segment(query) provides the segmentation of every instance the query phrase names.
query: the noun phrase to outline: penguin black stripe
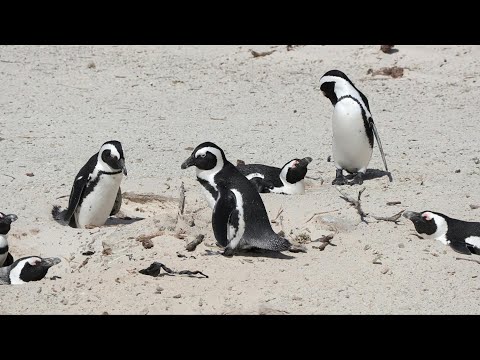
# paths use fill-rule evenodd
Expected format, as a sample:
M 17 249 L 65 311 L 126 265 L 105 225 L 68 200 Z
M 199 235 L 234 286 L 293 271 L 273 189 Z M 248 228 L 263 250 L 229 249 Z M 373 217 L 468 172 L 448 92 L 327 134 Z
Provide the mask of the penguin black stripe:
M 99 152 L 91 156 L 89 160 L 85 163 L 76 175 L 70 194 L 68 208 L 64 211 L 59 211 L 60 207 L 55 205 L 52 210 L 52 215 L 55 220 L 59 222 L 66 221 L 70 226 L 81 228 L 104 225 L 109 216 L 113 215 L 119 211 L 121 206 L 121 191 L 120 186 L 123 176 L 122 174 L 127 175 L 124 155 L 121 143 L 117 141 L 108 141 L 101 145 Z
M 281 237 L 273 231 L 262 199 L 251 182 L 231 163 L 227 160 L 222 149 L 209 142 L 198 145 L 189 157 L 182 163 L 181 168 L 185 169 L 191 166 L 195 166 L 197 179 L 208 192 L 208 196 L 218 193 L 217 197 L 213 200 L 212 225 L 215 238 L 219 244 L 225 247 L 224 255 L 232 255 L 236 249 L 245 249 L 256 248 L 275 251 L 287 251 L 291 245 L 289 241 Z
M 362 184 L 364 176 L 371 160 L 375 138 L 382 157 L 385 169 L 388 174 L 388 169 L 380 138 L 371 114 L 368 100 L 364 94 L 358 90 L 351 80 L 342 72 L 338 70 L 330 70 L 324 74 L 320 80 L 320 88 L 324 96 L 330 100 L 334 108 L 332 119 L 333 143 L 332 149 L 336 172 L 335 178 L 331 183 L 335 185 L 356 184 Z M 355 175 L 351 182 L 343 175 L 343 170 Z M 342 104 L 338 103 L 346 99 L 352 100 Z M 361 109 L 356 108 L 357 104 Z M 389 178 L 392 182 L 391 175 Z
M 218 195 L 218 191 L 207 181 L 203 179 L 197 177 L 197 179 L 204 188 L 211 194 L 214 199 L 217 199 Z
M 452 218 L 441 213 L 430 211 L 424 211 L 420 213 L 409 211 L 404 211 L 403 216 L 412 221 L 416 230 L 422 237 L 434 239 L 439 241 L 446 245 L 448 245 L 455 251 L 467 255 L 475 253 L 480 255 L 480 222 L 469 222 Z
M 119 174 L 123 171 L 121 170 L 113 172 L 107 172 L 99 170 L 97 177 L 92 181 L 89 181 L 83 192 L 81 197 L 77 206 L 81 206 L 83 202 L 84 198 L 85 198 L 93 191 L 95 187 L 98 183 L 100 179 L 101 175 L 112 175 Z
M 370 113 L 370 109 L 369 105 L 368 100 L 366 97 L 353 83 L 344 73 L 338 70 L 330 70 L 323 75 L 323 77 L 329 76 L 336 77 L 346 80 L 359 94 L 367 109 Z M 338 100 L 334 102 L 334 104 L 332 100 L 333 105 L 335 105 Z M 333 88 L 332 91 L 334 95 L 335 95 L 333 91 Z
M 9 246 L 7 245 L 5 246 L 0 248 L 0 255 L 2 255 L 8 252 L 9 248 Z
M 365 129 L 369 142 L 371 148 L 373 148 L 374 142 L 374 136 L 373 131 L 370 124 L 370 120 L 373 121 L 372 117 L 367 119 L 366 111 L 360 102 L 356 98 L 351 95 L 344 95 L 338 99 L 338 103 L 339 102 L 346 98 L 349 98 L 356 102 L 360 107 L 364 124 Z

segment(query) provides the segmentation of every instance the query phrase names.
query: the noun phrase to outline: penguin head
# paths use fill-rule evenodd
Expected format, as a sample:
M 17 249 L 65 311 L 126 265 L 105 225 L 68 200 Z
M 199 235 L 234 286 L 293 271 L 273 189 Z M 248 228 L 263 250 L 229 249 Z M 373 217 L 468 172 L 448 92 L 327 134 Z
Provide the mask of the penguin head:
M 286 181 L 291 184 L 297 183 L 299 181 L 303 180 L 307 172 L 307 168 L 308 164 L 312 161 L 312 157 L 306 157 L 302 159 L 294 159 L 285 164 L 282 169 L 280 173 L 280 177 L 281 177 L 283 181 Z
M 355 87 L 351 80 L 346 76 L 346 74 L 339 70 L 330 70 L 323 75 L 320 80 L 320 89 L 325 97 L 327 97 L 331 102 L 334 107 L 341 96 L 348 95 L 357 92 L 360 94 L 359 90 Z
M 9 214 L 7 215 L 1 212 L 0 213 L 0 235 L 5 235 L 10 231 L 10 227 L 11 223 L 17 220 L 19 218 L 14 214 Z
M 181 168 L 185 169 L 191 166 L 195 166 L 197 169 L 197 176 L 199 172 L 213 172 L 215 173 L 221 170 L 227 161 L 224 153 L 222 149 L 213 143 L 209 142 L 204 142 L 196 147 L 193 151 L 190 157 L 188 158 L 182 163 Z
M 408 211 L 403 212 L 403 217 L 404 217 L 412 221 L 414 225 L 417 232 L 425 238 L 437 238 L 446 234 L 448 230 L 447 217 L 442 214 L 430 211 L 418 212 Z
M 98 161 L 102 162 L 108 166 L 113 170 L 122 170 L 125 175 L 127 175 L 127 170 L 125 164 L 125 160 L 122 146 L 119 141 L 109 141 L 104 143 L 100 149 L 99 154 Z
M 37 281 L 43 279 L 47 273 L 49 268 L 61 262 L 60 258 L 42 258 L 35 256 L 30 256 L 28 257 L 24 257 L 15 261 L 11 266 L 9 276 L 10 284 L 15 285 L 21 284 L 32 281 Z

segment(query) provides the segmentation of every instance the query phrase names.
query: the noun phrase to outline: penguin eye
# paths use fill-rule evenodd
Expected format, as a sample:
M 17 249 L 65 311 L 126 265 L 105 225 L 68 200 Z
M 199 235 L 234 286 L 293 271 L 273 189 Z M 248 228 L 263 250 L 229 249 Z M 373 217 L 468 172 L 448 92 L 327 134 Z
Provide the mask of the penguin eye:
M 203 158 L 204 158 L 206 157 L 206 153 L 199 155 Z

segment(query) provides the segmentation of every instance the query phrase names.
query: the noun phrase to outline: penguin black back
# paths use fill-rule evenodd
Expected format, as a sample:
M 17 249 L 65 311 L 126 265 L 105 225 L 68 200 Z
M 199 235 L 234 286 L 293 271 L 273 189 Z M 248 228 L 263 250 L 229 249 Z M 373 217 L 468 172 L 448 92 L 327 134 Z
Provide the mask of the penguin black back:
M 312 157 L 306 157 L 302 159 L 295 158 L 289 161 L 281 168 L 260 164 L 238 164 L 237 169 L 252 182 L 260 193 L 267 193 L 271 192 L 275 193 L 292 194 L 304 194 L 304 186 L 303 181 L 308 170 L 307 168 L 308 164 L 312 161 Z M 302 182 L 301 185 L 297 183 Z

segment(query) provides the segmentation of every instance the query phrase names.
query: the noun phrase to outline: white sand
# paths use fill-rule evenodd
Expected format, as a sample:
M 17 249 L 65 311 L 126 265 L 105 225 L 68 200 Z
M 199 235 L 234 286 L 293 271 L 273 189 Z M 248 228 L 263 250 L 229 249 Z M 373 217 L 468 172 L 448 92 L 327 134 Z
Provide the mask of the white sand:
M 472 210 L 470 204 L 480 205 L 480 166 L 472 159 L 480 156 L 478 107 L 480 46 L 395 46 L 399 51 L 387 56 L 376 46 L 304 46 L 287 52 L 284 46 L 0 46 L 0 149 L 2 157 L 0 211 L 19 215 L 8 238 L 14 258 L 29 255 L 62 256 L 62 262 L 51 269 L 45 279 L 20 286 L 0 286 L 0 303 L 3 314 L 240 314 L 273 313 L 304 314 L 479 314 L 478 297 L 480 293 L 479 264 L 454 259 L 462 256 L 440 243 L 416 238 L 410 221 L 360 223 L 356 211 L 341 199 L 331 183 L 335 174 L 334 164 L 325 161 L 331 152 L 331 104 L 317 89 L 320 77 L 328 70 L 336 68 L 344 71 L 368 98 L 395 182 L 385 177 L 364 181 L 363 209 L 376 215 L 390 216 L 403 209 L 439 211 L 463 220 L 480 221 L 480 209 Z M 343 219 L 331 246 L 320 252 L 315 242 L 307 244 L 308 253 L 286 254 L 290 259 L 246 255 L 227 258 L 217 254 L 210 222 L 211 212 L 206 206 L 192 168 L 182 171 L 179 164 L 191 154 L 189 149 L 204 141 L 213 141 L 223 148 L 230 161 L 260 162 L 280 166 L 294 157 L 312 156 L 308 177 L 323 177 L 324 181 L 309 179 L 304 196 L 262 195 L 272 220 L 283 207 L 283 228 L 287 234 L 309 233 L 313 240 L 332 231 L 328 219 Z M 191 253 L 184 250 L 185 242 L 168 231 L 152 239 L 154 247 L 146 250 L 135 238 L 165 224 L 167 214 L 176 215 L 176 202 L 125 203 L 122 209 L 124 215 L 148 217 L 135 223 L 84 230 L 63 227 L 52 220 L 50 212 L 53 203 L 66 206 L 70 189 L 76 173 L 104 141 L 115 139 L 123 143 L 129 175 L 122 183 L 122 191 L 177 197 L 182 180 L 187 190 L 186 212 L 195 218 L 195 227 L 178 224 L 190 237 L 202 232 L 207 239 Z M 173 276 L 151 277 L 137 273 L 156 260 L 175 270 L 199 270 L 210 276 L 206 279 Z M 403 78 L 367 75 L 367 70 L 396 65 L 406 68 Z M 369 168 L 384 169 L 376 145 Z M 103 243 L 119 242 L 111 255 L 102 255 Z M 253 58 L 249 50 L 277 50 L 269 56 Z M 96 252 L 82 268 L 78 267 L 87 257 L 80 253 L 89 249 Z M 305 223 L 315 212 L 339 210 L 319 217 Z M 342 188 L 353 196 L 360 186 Z M 387 201 L 401 201 L 401 205 L 387 206 Z M 371 263 L 381 253 L 380 264 Z

